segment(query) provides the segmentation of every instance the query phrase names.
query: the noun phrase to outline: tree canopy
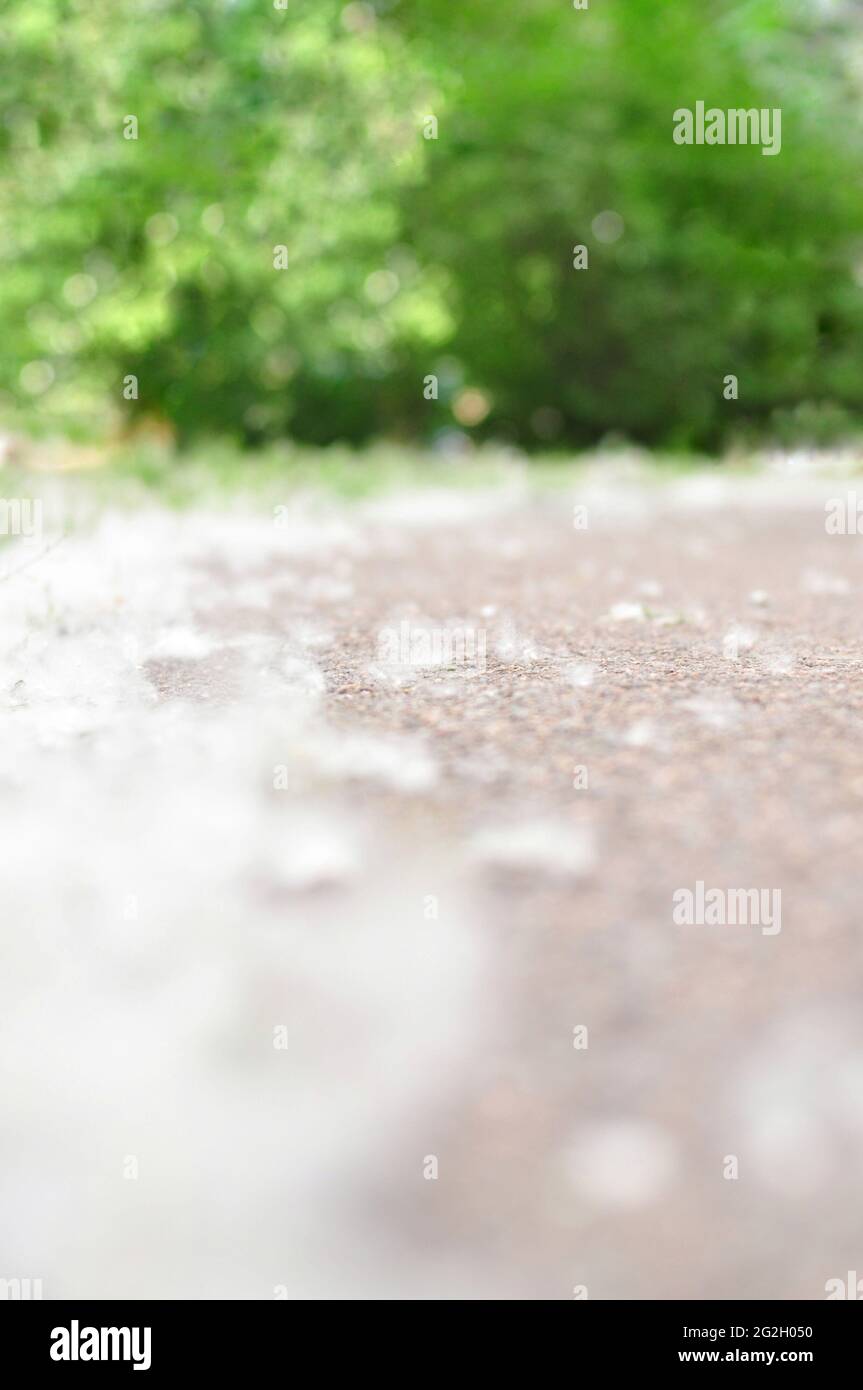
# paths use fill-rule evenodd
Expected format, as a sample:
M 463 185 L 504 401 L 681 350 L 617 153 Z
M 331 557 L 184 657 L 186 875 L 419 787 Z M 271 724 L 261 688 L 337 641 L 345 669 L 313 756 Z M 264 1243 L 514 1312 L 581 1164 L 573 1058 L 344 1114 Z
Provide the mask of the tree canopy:
M 167 421 L 180 438 L 220 433 L 253 443 L 286 435 L 321 443 L 386 435 L 426 439 L 452 424 L 529 447 L 586 445 L 613 431 L 652 444 L 715 448 L 739 432 L 841 429 L 861 413 L 863 307 L 859 175 L 859 40 L 839 4 L 623 0 L 576 9 L 564 0 L 395 0 L 342 4 L 335 0 L 172 0 L 7 0 L 0 19 L 0 159 L 0 408 L 35 412 L 45 427 L 97 429 L 107 420 L 143 415 Z M 782 152 L 768 159 L 757 146 L 680 146 L 673 141 L 673 112 L 701 101 L 718 108 L 782 109 Z M 738 399 L 722 394 L 728 373 L 739 379 Z M 574 247 L 586 247 L 586 268 L 574 268 Z

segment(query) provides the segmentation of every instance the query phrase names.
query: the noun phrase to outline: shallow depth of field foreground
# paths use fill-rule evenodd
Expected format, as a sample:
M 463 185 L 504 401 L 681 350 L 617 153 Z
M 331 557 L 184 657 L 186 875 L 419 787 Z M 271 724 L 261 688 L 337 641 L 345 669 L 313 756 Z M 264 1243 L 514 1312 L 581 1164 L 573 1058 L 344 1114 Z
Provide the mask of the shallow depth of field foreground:
M 700 472 L 661 482 L 612 459 L 563 488 L 540 490 L 518 470 L 492 488 L 403 490 L 356 502 L 300 493 L 277 512 L 246 497 L 172 512 L 158 501 L 79 516 L 74 485 L 46 505 L 45 534 L 1 549 L 3 925 L 0 994 L 5 1179 L 0 1200 L 4 1274 L 43 1279 L 45 1297 L 270 1298 L 274 1297 L 824 1298 L 825 1282 L 859 1266 L 863 1237 L 859 1190 L 863 1137 L 859 831 L 863 786 L 863 622 L 859 538 L 825 531 L 825 501 L 855 486 L 787 466 L 781 473 Z M 725 925 L 674 919 L 679 893 L 717 889 L 781 892 L 781 915 Z

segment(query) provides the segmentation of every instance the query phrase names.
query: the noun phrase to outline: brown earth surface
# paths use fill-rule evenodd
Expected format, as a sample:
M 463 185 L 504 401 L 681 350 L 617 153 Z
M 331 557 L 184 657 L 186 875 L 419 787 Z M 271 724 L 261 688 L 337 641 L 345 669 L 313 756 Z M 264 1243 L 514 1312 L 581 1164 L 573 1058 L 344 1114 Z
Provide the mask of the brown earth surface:
M 204 1160 L 170 1109 L 158 1121 L 164 1173 L 140 1212 L 126 1210 L 128 1192 L 96 1193 L 97 1221 L 120 1231 L 88 1265 L 73 1222 L 55 1276 L 62 1293 L 264 1296 L 283 1281 L 292 1295 L 568 1298 L 580 1287 L 592 1298 L 823 1298 L 826 1281 L 863 1266 L 859 1173 L 863 1149 L 863 958 L 860 915 L 863 788 L 863 624 L 860 539 L 825 533 L 823 485 L 790 490 L 707 482 L 603 489 L 570 496 L 428 494 L 331 511 L 301 546 L 289 530 L 272 554 L 271 522 L 250 521 L 235 549 L 228 517 L 196 537 L 194 517 L 177 523 L 177 549 L 164 561 L 190 584 L 181 642 L 135 636 L 143 695 L 121 696 L 108 724 L 83 731 L 90 758 L 134 716 L 133 756 L 147 758 L 152 720 L 191 720 L 178 763 L 159 764 L 140 796 L 170 819 L 181 782 L 190 805 L 152 851 L 173 936 L 158 948 L 167 973 L 183 939 L 189 872 L 199 913 L 211 912 L 199 867 L 234 853 L 233 829 L 264 846 L 224 870 L 219 946 L 197 927 L 197 963 L 224 970 L 230 989 L 200 1019 L 215 1088 L 198 1118 L 257 1136 L 223 1164 L 216 1139 Z M 697 926 L 674 921 L 674 893 L 705 887 L 781 892 L 781 920 Z M 385 642 L 406 630 L 420 643 L 466 631 L 477 644 L 473 659 L 394 663 Z M 286 1084 L 253 1058 L 286 1013 L 289 1036 L 301 1033 L 298 1068 Z M 126 576 L 110 624 L 115 646 L 152 601 Z M 302 1148 L 321 1115 L 340 1117 L 294 1169 L 260 1157 L 269 1142 Z M 303 850 L 308 820 L 358 836 L 356 861 L 314 841 Z M 198 1212 L 179 1172 L 192 1151 L 216 1176 Z M 159 1065 L 179 1069 L 178 1113 L 200 1080 L 177 1038 Z M 367 951 L 366 922 L 414 952 L 377 967 Z M 169 1225 L 179 1206 L 181 1227 L 134 1266 L 148 1221 Z M 37 736 L 38 768 L 82 753 Z M 146 1107 L 160 1094 L 159 1068 L 128 1082 Z M 311 1117 L 298 1140 L 271 1117 L 283 1106 Z M 146 1138 L 109 1129 L 108 1149 L 146 1150 Z M 143 1035 L 161 1026 L 148 983 L 141 996 Z M 41 1228 L 23 1217 L 15 1249 L 20 1262 Z M 223 793 L 230 798 L 223 832 L 203 830 Z M 259 688 L 278 666 L 291 701 Z M 122 946 L 117 970 L 144 970 L 135 948 Z M 86 1002 L 102 947 L 93 946 L 81 999 Z M 346 1078 L 365 1107 L 355 1116 L 340 1091 Z M 96 867 L 116 897 L 130 880 L 128 865 L 117 880 Z M 52 555 L 59 588 L 76 559 Z M 571 507 L 586 497 L 587 529 L 575 529 Z M 190 871 L 170 856 L 187 833 Z M 89 1057 L 73 1072 L 72 1091 L 84 1089 Z M 96 1181 L 89 1157 L 71 1185 Z M 286 791 L 268 783 L 273 765 L 284 768 Z M 24 670 L 10 714 L 27 702 Z M 188 750 L 207 728 L 211 753 Z M 44 1016 L 26 1016 L 21 1045 Z M 194 968 L 177 988 L 198 991 Z M 245 1223 L 234 1258 L 229 1233 Z M 75 762 L 71 789 L 89 775 Z

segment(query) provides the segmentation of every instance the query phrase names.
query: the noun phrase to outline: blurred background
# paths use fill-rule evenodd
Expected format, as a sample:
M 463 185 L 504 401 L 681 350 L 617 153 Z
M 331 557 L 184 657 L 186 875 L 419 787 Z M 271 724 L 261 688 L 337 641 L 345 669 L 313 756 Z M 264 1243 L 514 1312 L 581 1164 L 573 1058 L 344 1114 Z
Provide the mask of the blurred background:
M 826 443 L 855 434 L 863 405 L 863 235 L 860 184 L 863 31 L 857 6 L 837 0 L 614 1 L 575 12 L 567 0 L 365 0 L 292 0 L 284 9 L 263 0 L 5 0 L 0 22 L 0 428 L 102 444 L 144 435 L 171 449 L 214 437 L 242 448 L 284 440 L 361 445 L 380 438 L 429 444 L 460 434 L 533 451 L 589 447 L 612 436 L 667 450 L 720 452 L 751 441 Z M 764 159 L 757 147 L 686 148 L 672 143 L 672 111 L 700 100 L 721 107 L 782 108 L 781 156 Z M 726 373 L 739 377 L 739 400 L 722 398 Z M 573 270 L 574 245 L 588 247 L 589 270 Z M 277 246 L 287 248 L 288 269 L 273 268 Z M 436 400 L 423 387 L 430 374 L 439 380 Z
M 863 627 L 856 492 L 838 500 L 854 524 L 828 534 L 824 511 L 863 458 L 863 10 L 837 0 L 589 0 L 351 0 L 3 0 L 0 19 L 0 1048 L 0 1282 L 41 1279 L 45 1297 L 816 1298 L 863 1267 L 863 1041 L 859 850 L 863 779 Z M 676 926 L 672 895 L 694 883 L 782 891 L 782 934 Z M 675 145 L 673 111 L 697 105 L 782 110 L 782 150 Z M 383 659 L 381 639 L 406 625 L 424 639 L 475 633 L 488 661 Z

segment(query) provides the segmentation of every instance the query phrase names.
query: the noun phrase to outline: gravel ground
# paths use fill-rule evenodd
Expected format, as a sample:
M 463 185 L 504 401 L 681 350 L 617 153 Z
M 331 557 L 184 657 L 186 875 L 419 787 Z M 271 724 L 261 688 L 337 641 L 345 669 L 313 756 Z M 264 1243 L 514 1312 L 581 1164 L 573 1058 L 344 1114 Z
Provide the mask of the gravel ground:
M 43 1278 L 46 1297 L 206 1297 L 823 1298 L 826 1281 L 862 1267 L 863 1040 L 859 841 L 863 792 L 863 639 L 859 537 L 827 535 L 823 500 L 848 492 L 846 483 L 697 476 L 666 486 L 597 474 L 571 494 L 536 495 L 519 482 L 492 492 L 418 492 L 354 506 L 295 501 L 274 521 L 267 510 L 111 511 L 46 554 L 30 541 L 0 555 L 3 662 L 0 804 L 4 821 L 2 971 L 4 1166 L 0 1276 Z M 772 915 L 729 925 L 676 922 L 675 893 L 705 889 L 767 889 Z

